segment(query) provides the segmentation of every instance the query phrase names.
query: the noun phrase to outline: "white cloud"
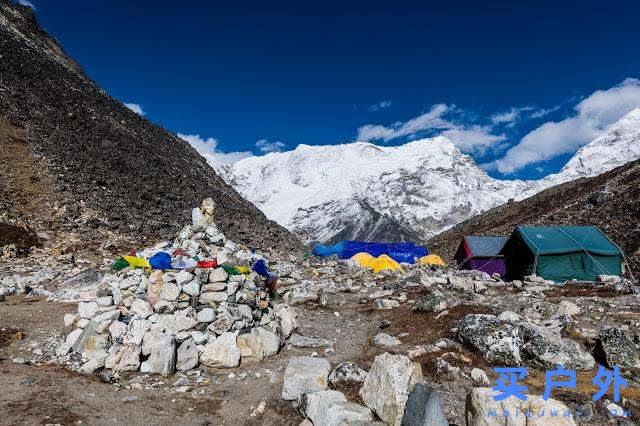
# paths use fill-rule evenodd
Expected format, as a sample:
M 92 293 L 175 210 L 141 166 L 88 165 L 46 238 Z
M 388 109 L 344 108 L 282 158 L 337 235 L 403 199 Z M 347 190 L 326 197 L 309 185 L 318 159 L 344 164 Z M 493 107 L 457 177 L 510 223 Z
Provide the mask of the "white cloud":
M 271 142 L 266 139 L 261 139 L 256 142 L 255 146 L 263 153 L 277 152 L 281 152 L 286 146 L 286 144 L 280 141 L 275 141 Z
M 416 117 L 405 122 L 397 122 L 388 126 L 368 124 L 358 128 L 357 140 L 364 141 L 381 140 L 385 142 L 401 137 L 411 137 L 420 132 L 432 132 L 447 137 L 462 151 L 482 155 L 486 153 L 488 149 L 495 147 L 497 143 L 506 139 L 504 134 L 492 134 L 492 126 L 487 126 L 462 124 L 447 117 L 459 112 L 455 107 L 444 104 L 436 104 L 428 111 Z
M 218 150 L 218 141 L 214 138 L 209 137 L 205 139 L 201 138 L 199 134 L 193 135 L 178 133 L 178 137 L 186 141 L 208 161 L 208 163 L 214 167 L 217 165 L 231 164 L 242 159 L 252 156 L 253 154 L 247 151 L 237 152 L 230 152 L 226 153 Z
M 397 122 L 388 127 L 380 125 L 367 124 L 359 128 L 357 139 L 361 141 L 382 140 L 386 142 L 395 138 L 412 135 L 420 131 L 431 130 L 441 130 L 450 129 L 456 127 L 451 122 L 443 118 L 446 113 L 452 111 L 453 108 L 445 104 L 436 104 L 427 112 L 405 122 Z
M 134 112 L 138 114 L 143 116 L 147 114 L 146 113 L 139 104 L 131 103 L 124 103 L 125 106 Z
M 37 9 L 33 3 L 27 0 L 17 0 L 18 4 L 19 4 L 23 6 L 27 6 L 32 8 L 33 10 L 37 10 Z
M 513 127 L 515 124 L 521 117 L 524 113 L 535 109 L 529 105 L 524 107 L 512 107 L 510 110 L 494 114 L 490 117 L 492 122 L 494 125 L 505 124 L 509 127 Z
M 474 125 L 467 128 L 457 128 L 444 131 L 440 134 L 448 138 L 462 151 L 476 154 L 483 157 L 489 149 L 495 148 L 497 143 L 506 140 L 506 136 L 502 134 L 497 135 L 493 134 L 491 126 L 486 126 Z
M 375 111 L 388 108 L 391 106 L 392 102 L 390 101 L 383 101 L 377 104 L 372 105 L 367 109 L 372 112 Z
M 523 137 L 519 143 L 509 149 L 503 158 L 491 163 L 483 165 L 486 169 L 499 171 L 505 174 L 512 173 L 530 164 L 550 159 L 556 156 L 574 151 L 606 131 L 608 127 L 634 108 L 640 106 L 640 80 L 629 78 L 618 85 L 606 90 L 599 90 L 594 92 L 575 106 L 575 115 L 558 122 L 546 122 Z

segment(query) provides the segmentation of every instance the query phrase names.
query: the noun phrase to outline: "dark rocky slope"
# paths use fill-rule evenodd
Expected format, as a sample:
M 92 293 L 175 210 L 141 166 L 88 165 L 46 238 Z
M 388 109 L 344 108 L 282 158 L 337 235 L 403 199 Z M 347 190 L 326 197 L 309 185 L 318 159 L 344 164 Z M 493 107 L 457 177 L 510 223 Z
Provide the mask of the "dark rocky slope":
M 109 96 L 87 77 L 76 63 L 65 55 L 61 47 L 38 26 L 30 8 L 16 5 L 7 0 L 0 0 L 0 117 L 3 133 L 2 161 L 5 165 L 0 176 L 0 207 L 5 219 L 20 222 L 40 231 L 54 229 L 76 232 L 82 239 L 98 241 L 107 234 L 127 235 L 134 241 L 156 240 L 173 236 L 181 224 L 189 220 L 191 210 L 207 197 L 212 197 L 218 205 L 216 223 L 232 240 L 259 247 L 297 247 L 297 241 L 289 232 L 272 221 L 220 179 L 201 156 L 188 144 L 166 130 L 133 112 Z M 37 207 L 24 209 L 28 202 L 19 196 L 34 183 L 50 180 L 50 186 L 40 189 Z M 26 176 L 17 183 L 12 175 L 18 172 L 6 164 L 22 164 L 26 162 L 34 168 L 33 174 L 43 174 L 47 176 Z
M 624 250 L 635 278 L 640 277 L 640 161 L 634 161 L 603 174 L 590 178 L 583 178 L 550 188 L 522 201 L 502 205 L 461 223 L 429 240 L 428 245 L 430 250 L 451 261 L 461 237 L 465 235 L 508 235 L 517 224 L 556 225 L 564 224 L 587 225 L 596 225 Z

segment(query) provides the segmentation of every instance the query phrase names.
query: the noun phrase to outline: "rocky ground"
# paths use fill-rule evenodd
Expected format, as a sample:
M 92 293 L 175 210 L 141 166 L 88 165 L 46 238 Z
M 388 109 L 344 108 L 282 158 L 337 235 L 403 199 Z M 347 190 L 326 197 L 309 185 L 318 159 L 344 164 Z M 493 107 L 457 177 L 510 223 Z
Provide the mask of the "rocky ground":
M 561 287 L 534 276 L 523 281 L 505 282 L 485 274 L 405 265 L 402 271 L 383 271 L 377 275 L 347 260 L 290 257 L 278 258 L 267 252 L 254 252 L 229 240 L 212 226 L 192 223 L 174 241 L 136 252 L 146 259 L 161 249 L 179 259 L 178 249 L 201 255 L 207 251 L 224 264 L 248 265 L 265 258 L 269 269 L 281 275 L 274 292 L 268 292 L 259 274 L 230 275 L 221 267 L 158 271 L 126 268 L 113 272 L 113 257 L 97 263 L 67 254 L 47 258 L 35 247 L 27 258 L 5 257 L 0 274 L 0 365 L 0 383 L 6 391 L 0 396 L 0 411 L 6 414 L 6 423 L 101 424 L 107 422 L 213 424 L 300 424 L 306 417 L 316 424 L 366 423 L 407 424 L 485 424 L 487 410 L 508 407 L 493 402 L 490 386 L 496 384 L 495 366 L 526 366 L 529 372 L 522 380 L 530 397 L 520 408 L 533 411 L 549 405 L 596 416 L 588 424 L 636 424 L 640 410 L 640 300 L 636 283 L 605 276 L 597 283 L 572 282 Z M 618 365 L 627 384 L 616 404 L 611 389 L 595 403 L 591 398 L 598 388 L 591 382 L 599 367 Z M 559 365 L 578 371 L 576 388 L 553 388 L 550 401 L 542 401 L 546 372 Z M 630 411 L 631 418 L 596 418 L 612 409 Z M 569 420 L 556 418 L 557 424 L 574 424 Z

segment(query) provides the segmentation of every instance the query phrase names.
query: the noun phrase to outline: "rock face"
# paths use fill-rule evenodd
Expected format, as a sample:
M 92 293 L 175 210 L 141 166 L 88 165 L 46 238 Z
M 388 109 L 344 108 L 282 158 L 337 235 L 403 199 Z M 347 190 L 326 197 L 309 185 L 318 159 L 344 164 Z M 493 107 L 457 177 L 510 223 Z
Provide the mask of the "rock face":
M 182 222 L 191 221 L 191 208 L 210 196 L 217 204 L 225 207 L 224 213 L 218 216 L 217 225 L 235 240 L 254 247 L 297 246 L 295 237 L 275 223 L 266 219 L 263 213 L 220 179 L 202 156 L 186 142 L 127 108 L 120 102 L 110 97 L 85 75 L 81 67 L 64 54 L 62 47 L 39 26 L 31 9 L 2 0 L 0 4 L 0 49 L 3 53 L 0 69 L 3 91 L 0 97 L 0 110 L 6 118 L 20 127 L 29 129 L 27 141 L 31 152 L 43 156 L 49 166 L 50 191 L 53 197 L 65 205 L 66 221 L 76 223 L 75 231 L 92 239 L 97 237 L 96 229 L 127 234 L 138 241 L 146 239 L 159 240 L 175 233 Z M 136 197 L 123 197 L 121 193 L 103 188 L 124 188 L 130 185 L 136 181 Z M 51 211 L 43 209 L 33 217 L 45 226 Z M 10 212 L 18 210 L 18 199 L 9 198 Z M 157 202 L 157 188 L 163 188 L 162 203 Z M 87 220 L 82 215 L 94 211 L 97 217 Z M 178 172 L 182 179 L 173 179 Z M 84 149 L 77 150 L 80 142 Z
M 317 391 L 325 390 L 327 386 L 327 380 L 330 367 L 329 362 L 325 359 L 305 356 L 295 357 L 290 358 L 285 371 L 282 392 L 282 399 L 291 401 L 297 399 L 300 395 Z
M 570 412 L 568 407 L 557 400 L 551 399 L 544 401 L 540 396 L 526 395 L 526 401 L 522 401 L 513 396 L 497 402 L 493 400 L 493 396 L 500 393 L 488 388 L 473 388 L 466 398 L 466 420 L 467 426 L 491 426 L 498 425 L 521 426 L 536 424 L 554 426 L 576 426 L 572 416 L 565 416 L 564 412 Z M 528 411 L 534 416 L 529 419 L 522 414 Z M 514 413 L 517 408 L 520 412 L 518 416 Z M 538 413 L 544 413 L 544 417 L 538 417 Z M 503 417 L 506 412 L 508 417 Z
M 402 421 L 402 426 L 448 426 L 449 424 L 443 411 L 441 399 L 436 390 L 432 387 L 417 383 L 409 395 Z
M 640 351 L 628 335 L 622 331 L 614 327 L 606 327 L 599 331 L 596 352 L 600 355 L 609 367 L 617 366 L 621 368 L 640 368 Z
M 400 425 L 401 423 L 408 397 L 415 384 L 422 381 L 422 374 L 419 364 L 412 364 L 408 357 L 400 355 L 392 355 L 388 353 L 377 355 L 360 391 L 359 394 L 366 406 L 376 413 L 381 420 L 392 425 Z

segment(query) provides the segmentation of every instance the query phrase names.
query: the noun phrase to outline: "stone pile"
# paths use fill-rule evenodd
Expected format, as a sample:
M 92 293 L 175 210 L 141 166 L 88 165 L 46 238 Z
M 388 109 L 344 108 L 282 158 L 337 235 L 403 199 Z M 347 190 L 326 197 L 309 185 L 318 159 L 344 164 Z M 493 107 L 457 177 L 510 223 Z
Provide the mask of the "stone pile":
M 254 272 L 231 275 L 221 267 L 167 270 L 132 269 L 128 266 L 114 275 L 106 275 L 97 287 L 81 295 L 77 314 L 67 314 L 64 319 L 65 326 L 74 328 L 56 350 L 58 356 L 69 361 L 81 357 L 81 363 L 75 365 L 80 371 L 88 373 L 102 367 L 118 372 L 129 371 L 167 375 L 177 371 L 188 371 L 201 364 L 210 367 L 236 367 L 243 361 L 259 360 L 277 353 L 285 341 L 297 327 L 296 315 L 288 305 L 272 301 L 264 284 L 264 278 Z M 219 265 L 231 261 L 248 264 L 254 260 L 268 257 L 239 247 L 217 230 L 211 219 L 213 211 L 205 200 L 202 211 L 194 208 L 193 224 L 185 226 L 173 243 L 164 243 L 137 253 L 139 258 L 148 258 L 161 251 L 172 254 L 172 259 L 178 258 L 180 249 L 185 259 L 196 257 L 209 259 L 216 258 Z

